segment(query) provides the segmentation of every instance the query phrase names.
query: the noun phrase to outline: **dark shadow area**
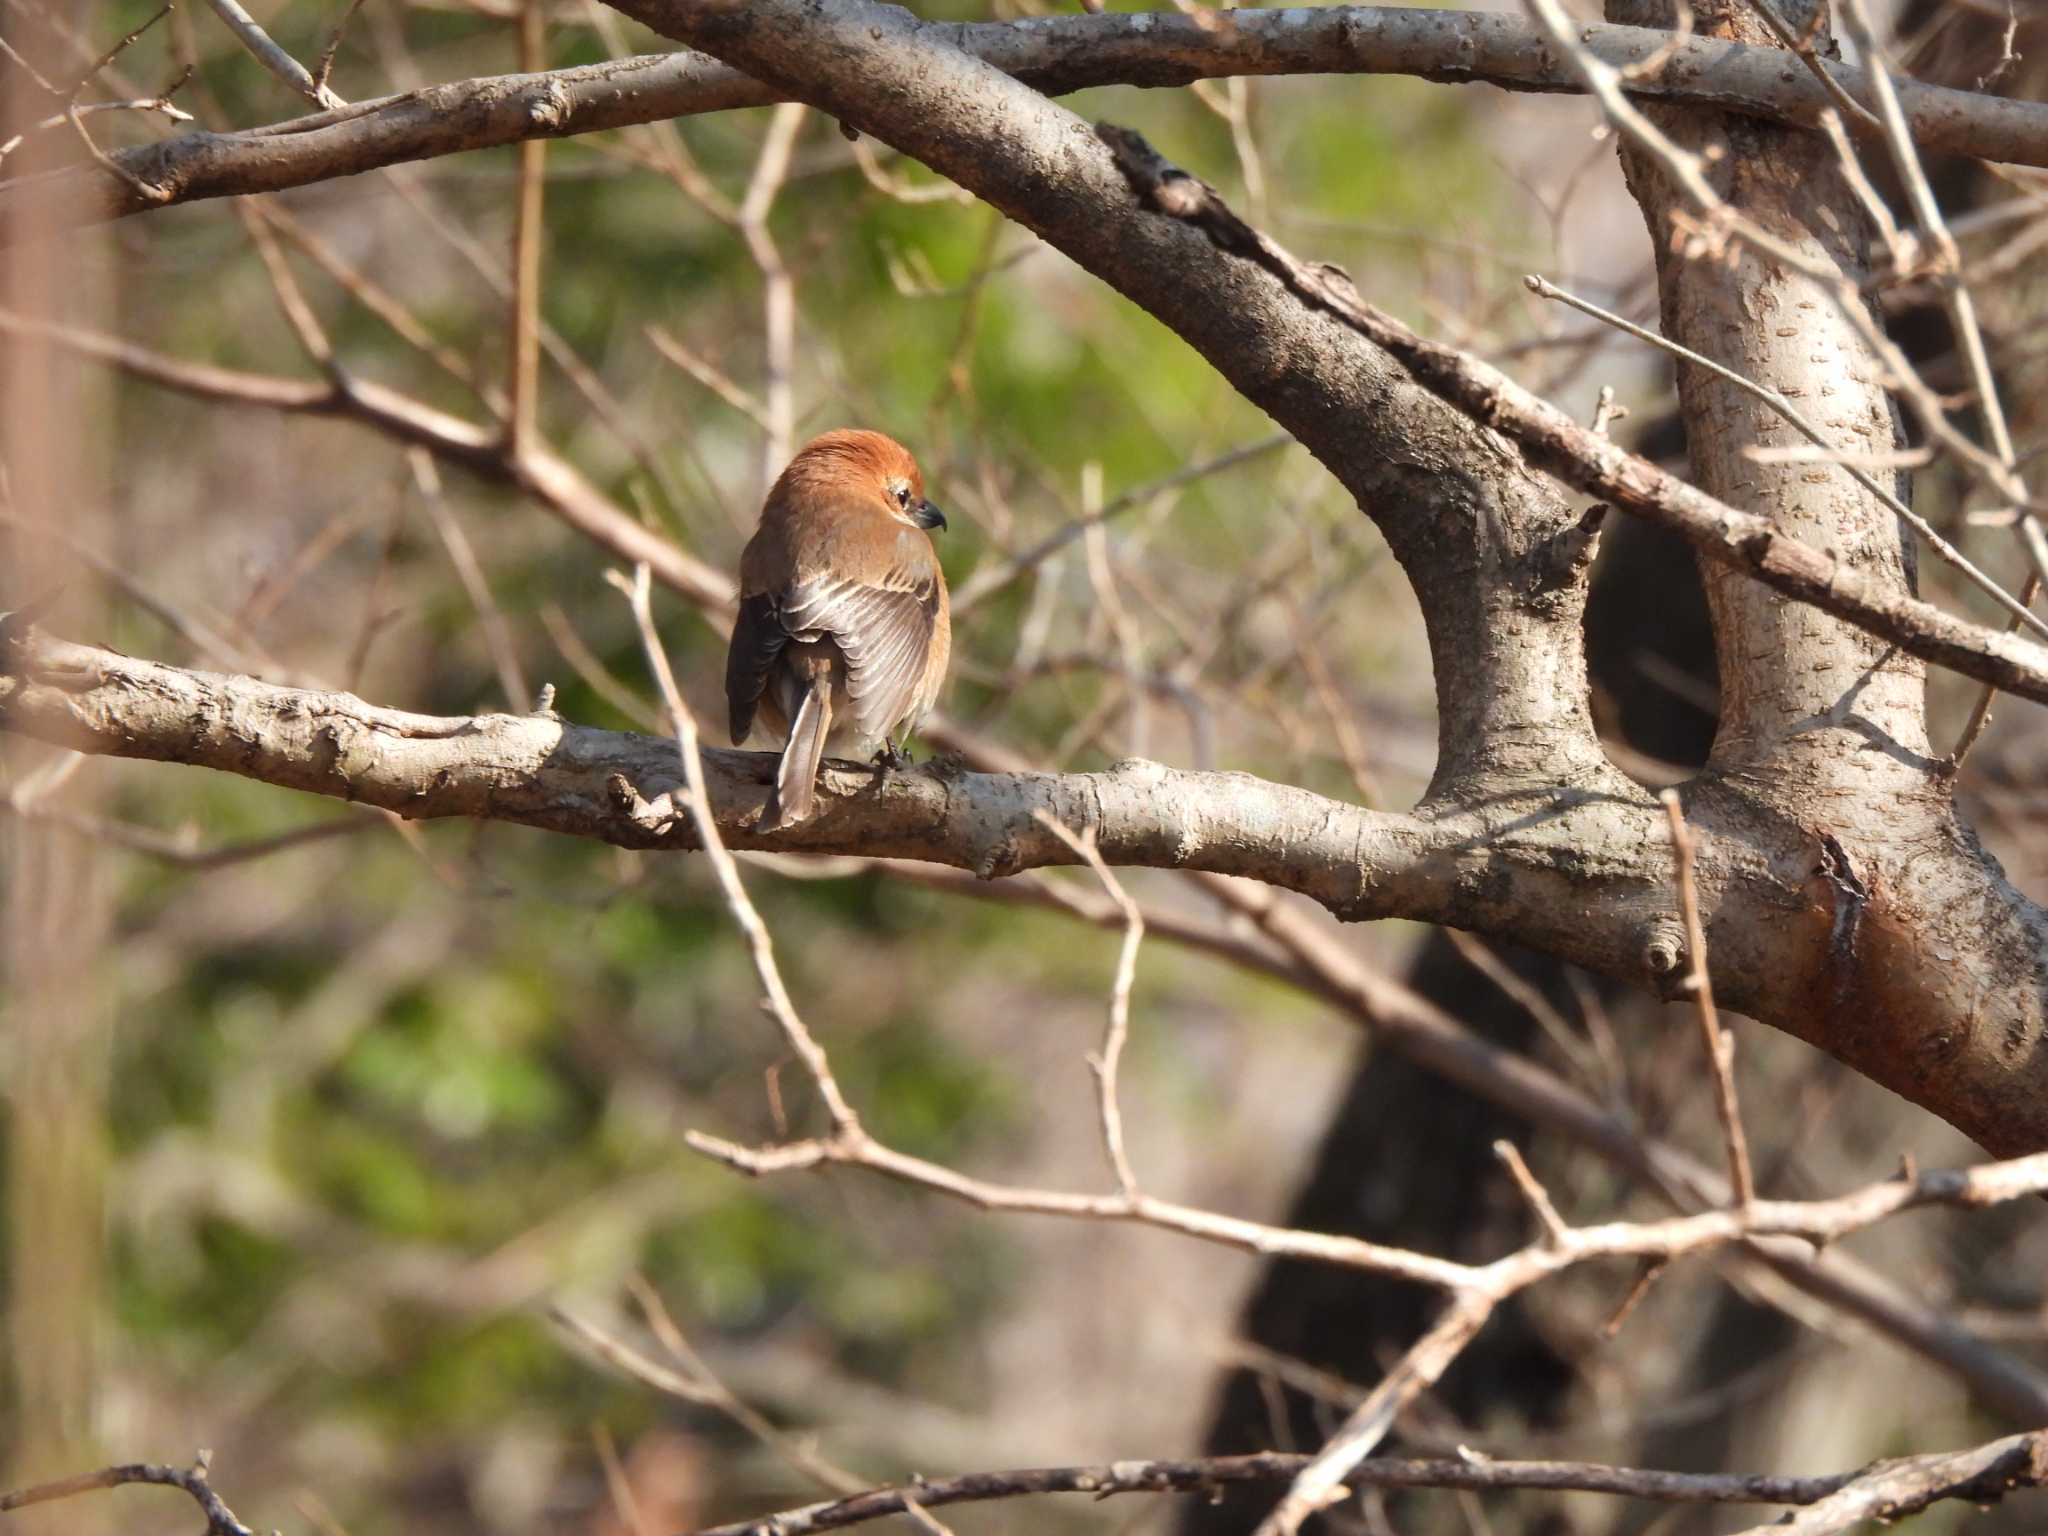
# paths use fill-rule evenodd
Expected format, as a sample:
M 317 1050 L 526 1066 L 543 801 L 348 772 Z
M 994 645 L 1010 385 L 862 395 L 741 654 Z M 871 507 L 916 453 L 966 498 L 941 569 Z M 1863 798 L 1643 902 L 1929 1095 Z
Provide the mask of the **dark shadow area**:
M 1288 1225 L 1345 1233 L 1468 1261 L 1489 1260 L 1527 1240 L 1528 1216 L 1490 1148 L 1497 1138 L 1527 1145 L 1526 1123 L 1395 1054 L 1366 1048 L 1287 1219 Z M 1586 620 L 1596 723 L 1626 753 L 1690 771 L 1704 762 L 1714 734 L 1716 670 L 1705 599 L 1690 549 L 1672 534 L 1619 517 L 1603 533 Z M 1326 1267 L 1280 1262 L 1269 1267 L 1245 1307 L 1241 1334 L 1252 1358 L 1224 1378 L 1204 1449 L 1208 1454 L 1317 1447 L 1344 1415 L 1342 1405 L 1307 1389 L 1284 1362 L 1300 1362 L 1359 1387 L 1373 1384 L 1434 1317 L 1440 1298 L 1413 1287 Z M 1576 1370 L 1511 1302 L 1449 1372 L 1433 1400 L 1460 1424 L 1543 1429 L 1559 1423 Z M 1423 944 L 1405 980 L 1488 1041 L 1519 1052 L 1536 1049 L 1538 1025 L 1437 931 Z M 1696 1379 L 1720 1381 L 1755 1361 L 1731 1334 L 1767 1351 L 1779 1347 L 1779 1327 L 1733 1297 L 1701 1326 Z M 1237 1536 L 1271 1507 L 1275 1493 L 1249 1490 L 1184 1507 L 1181 1536 Z M 1401 1533 L 1470 1530 L 1455 1501 L 1422 1493 L 1388 1499 L 1387 1520 Z M 1569 1019 L 1578 1013 L 1566 967 L 1542 955 L 1497 947 L 1502 961 Z M 1496 1528 L 1538 1536 L 1574 1529 L 1552 1496 L 1487 1500 Z M 1721 1448 L 1710 1425 L 1690 1424 L 1655 1441 L 1660 1465 L 1710 1467 Z M 1639 1022 L 1626 1013 L 1658 1006 L 1640 994 L 1600 978 L 1585 978 L 1624 1033 Z M 1648 422 L 1637 446 L 1665 461 L 1683 458 L 1682 430 L 1675 415 Z

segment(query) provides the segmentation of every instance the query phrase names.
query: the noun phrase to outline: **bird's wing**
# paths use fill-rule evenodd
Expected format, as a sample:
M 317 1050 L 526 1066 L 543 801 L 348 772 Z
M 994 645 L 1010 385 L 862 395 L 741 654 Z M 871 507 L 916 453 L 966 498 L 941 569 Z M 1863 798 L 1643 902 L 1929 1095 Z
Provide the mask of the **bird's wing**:
M 751 731 L 756 709 L 776 661 L 792 637 L 782 619 L 779 594 L 764 592 L 742 598 L 728 650 L 726 684 L 733 744 L 742 745 Z
M 779 618 L 791 637 L 829 636 L 847 658 L 847 689 L 861 738 L 872 741 L 882 739 L 913 710 L 925 678 L 941 601 L 936 570 L 920 574 L 893 571 L 878 584 L 821 576 L 799 584 L 785 594 Z

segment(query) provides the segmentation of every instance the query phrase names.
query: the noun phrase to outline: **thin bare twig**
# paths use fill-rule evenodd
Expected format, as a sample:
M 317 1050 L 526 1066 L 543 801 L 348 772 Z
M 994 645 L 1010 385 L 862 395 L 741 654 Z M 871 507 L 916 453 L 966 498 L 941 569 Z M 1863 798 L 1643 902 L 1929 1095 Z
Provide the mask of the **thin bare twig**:
M 68 105 L 76 105 L 84 90 L 108 70 L 115 60 L 161 20 L 170 15 L 174 7 L 172 3 L 166 3 L 144 21 L 124 35 L 114 44 L 105 50 L 76 78 L 67 90 L 51 86 L 31 69 L 31 76 L 48 91 L 63 97 Z M 19 61 L 19 56 L 10 48 L 9 55 Z
M 531 138 L 520 142 L 512 246 L 506 395 L 509 402 L 507 438 L 513 458 L 523 457 L 535 443 L 539 370 L 539 319 L 546 147 L 545 139 Z M 541 0 L 525 0 L 520 10 L 519 43 L 521 69 L 530 73 L 540 70 L 544 62 L 545 24 Z
M 267 219 L 262 198 L 240 199 L 234 207 L 255 247 L 280 310 L 309 360 L 343 388 L 347 379 L 330 336 L 297 279 Z
M 330 34 L 329 39 L 322 51 L 312 77 L 317 90 L 325 91 L 347 29 L 366 0 L 349 0 L 347 7 Z
M 1535 1022 L 1590 1084 L 1600 1083 L 1602 1075 L 1596 1056 L 1539 989 L 1525 981 L 1484 940 L 1461 930 L 1449 928 L 1442 930 L 1460 956 Z
M 2048 639 L 2048 624 L 1970 560 L 1898 496 L 1879 482 L 1859 462 L 1839 455 L 1827 436 L 1783 395 L 1695 351 L 1564 290 L 1534 273 L 1524 279 L 1525 285 L 1538 296 L 1560 302 L 1705 371 L 1755 397 L 1830 457 L 1826 459 L 1913 528 L 1937 555 L 2005 609 L 2016 621 Z
M 159 114 L 173 121 L 184 122 L 194 121 L 192 114 L 185 112 L 171 101 L 168 92 L 152 98 L 94 102 L 76 106 L 27 125 L 0 144 L 0 162 L 33 135 L 60 129 L 72 123 L 74 112 L 79 118 L 102 113 L 124 111 Z
M 923 186 L 889 174 L 872 144 L 864 138 L 856 138 L 850 147 L 854 163 L 869 186 L 894 201 L 912 206 L 940 202 L 970 204 L 974 201 L 973 194 L 948 181 L 937 180 Z
M 56 543 L 101 581 L 144 612 L 152 616 L 201 654 L 220 663 L 246 670 L 255 670 L 255 657 L 209 623 L 166 601 L 113 561 L 91 549 L 60 526 L 46 523 L 32 523 L 9 510 L 0 509 L 0 526 Z
M 441 479 L 432 456 L 422 448 L 408 449 L 407 461 L 428 514 L 478 618 L 486 648 L 496 670 L 508 710 L 517 713 L 533 708 L 535 697 L 528 684 L 509 625 L 492 592 L 487 577 L 471 543 L 443 496 Z
M 1932 279 L 1943 302 L 1976 399 L 1977 410 L 1996 463 L 2003 468 L 2011 522 L 2036 576 L 2048 581 L 2048 538 L 2030 506 L 2030 492 L 2019 470 L 2016 452 L 1959 250 L 1927 178 L 1881 48 L 1863 0 L 1846 0 L 1842 13 L 1846 27 L 1862 52 L 1890 156 L 1920 225 L 1920 239 L 1934 251 Z
M 554 1306 L 549 1314 L 612 1366 L 663 1393 L 723 1414 L 770 1451 L 827 1490 L 840 1495 L 855 1495 L 866 1486 L 860 1478 L 823 1456 L 803 1440 L 783 1432 L 721 1379 L 691 1346 L 651 1285 L 638 1274 L 629 1278 L 626 1285 L 648 1329 L 675 1363 L 675 1368 L 666 1367 L 590 1323 Z M 948 1529 L 911 1500 L 893 1513 L 905 1513 L 934 1536 L 949 1536 Z
M 1819 82 L 1840 109 L 1870 129 L 1882 126 L 1875 113 L 1854 98 L 1819 59 L 1810 37 L 1794 32 L 1777 10 L 1773 0 L 1749 0 L 1750 6 L 1785 49 L 1795 54 L 1813 77 Z
M 678 751 L 689 792 L 688 811 L 727 902 L 746 939 L 769 1008 L 793 1053 L 803 1062 L 838 1135 L 865 1140 L 860 1122 L 839 1088 L 827 1058 L 798 1015 L 781 976 L 768 930 L 745 890 L 734 861 L 719 832 L 706 787 L 695 718 L 680 694 L 650 613 L 650 569 L 644 561 L 636 566 L 630 582 L 616 572 L 607 572 L 607 579 L 627 594 L 652 671 L 677 732 Z
M 1100 1119 L 1106 1154 L 1120 1192 L 1130 1201 L 1139 1199 L 1139 1187 L 1125 1147 L 1118 1095 L 1118 1068 L 1128 1035 L 1130 1002 L 1138 951 L 1145 932 L 1144 916 L 1099 853 L 1092 832 L 1078 834 L 1042 809 L 1036 816 L 1089 865 L 1124 918 L 1124 933 L 1110 1000 L 1108 1024 L 1100 1053 L 1088 1057 L 1088 1064 L 1097 1081 Z
M 1169 1231 L 1246 1252 L 1355 1267 L 1452 1290 L 1470 1278 L 1469 1266 L 1349 1237 L 1284 1228 L 1179 1204 L 1141 1193 L 1135 1200 L 1121 1193 L 1096 1195 L 995 1184 L 884 1146 L 865 1134 L 787 1143 L 755 1149 L 691 1130 L 684 1137 L 693 1149 L 742 1173 L 764 1176 L 838 1166 L 859 1167 L 991 1211 L 1130 1223 Z
M 1703 256 L 1723 249 L 1734 239 L 1818 283 L 1865 344 L 1882 363 L 1894 388 L 1926 430 L 1977 478 L 1996 489 L 2013 507 L 2028 508 L 2032 501 L 2006 461 L 1972 441 L 1949 420 L 1943 399 L 1926 383 L 1866 306 L 1860 287 L 1830 261 L 1814 255 L 1742 215 L 1712 187 L 1706 157 L 1682 147 L 1661 131 L 1629 100 L 1619 71 L 1594 55 L 1575 35 L 1575 26 L 1556 0 L 1524 0 L 1525 7 L 1564 55 L 1615 126 L 1663 167 L 1702 218 L 1688 236 L 1688 252 Z M 2028 546 L 2038 568 L 2048 575 L 2048 544 Z
M 730 608 L 733 589 L 731 577 L 690 555 L 614 503 L 550 448 L 538 445 L 522 457 L 508 454 L 502 432 L 458 418 L 381 384 L 341 372 L 324 382 L 251 373 L 163 356 L 117 338 L 0 310 L 0 333 L 39 336 L 136 377 L 200 398 L 241 403 L 273 410 L 352 418 L 393 440 L 425 447 L 442 461 L 523 490 L 562 521 L 623 560 L 649 562 L 660 581 L 714 616 Z
M 783 103 L 774 110 L 746 192 L 736 213 L 735 225 L 763 279 L 764 358 L 762 396 L 766 420 L 760 485 L 763 494 L 794 451 L 795 416 L 794 395 L 796 308 L 794 279 L 769 228 L 769 215 L 786 180 L 807 109 L 798 103 Z
M 276 42 L 236 0 L 208 0 L 209 5 L 256 59 L 275 76 L 297 93 L 307 98 L 324 110 L 334 111 L 348 104 L 311 73 Z
M 94 59 L 66 91 L 53 87 L 34 69 L 27 70 L 38 86 L 61 99 L 61 121 L 68 123 L 93 160 L 123 183 L 140 199 L 142 206 L 158 206 L 165 200 L 160 188 L 136 175 L 125 163 L 101 149 L 83 120 L 92 107 L 79 101 L 86 88 L 110 68 L 114 60 L 160 20 L 171 13 L 173 5 L 168 3 Z M 8 55 L 28 68 L 14 49 L 8 48 Z
M 1310 1516 L 1348 1497 L 1347 1479 L 1382 1440 L 1405 1408 L 1436 1382 L 1483 1327 L 1507 1292 L 1483 1284 L 1458 1292 L 1435 1324 L 1420 1338 L 1291 1482 L 1288 1493 L 1258 1526 L 1254 1536 L 1293 1536 Z
M 622 403 L 541 313 L 537 326 L 542 351 L 589 406 L 592 416 L 601 423 L 674 507 L 682 502 L 659 457 L 632 424 Z M 410 167 L 393 167 L 388 180 L 432 232 L 463 257 L 492 290 L 509 301 L 513 291 L 512 275 L 478 238 L 436 206 L 430 191 Z M 665 580 L 660 560 L 654 562 L 657 580 Z M 536 456 L 546 455 L 544 445 L 536 443 Z
M 681 1401 L 719 1411 L 782 1458 L 825 1487 L 839 1493 L 850 1493 L 863 1486 L 858 1479 L 783 1433 L 714 1374 L 693 1351 L 678 1356 L 676 1368 L 664 1365 L 589 1321 L 558 1306 L 549 1307 L 549 1316 L 609 1365 L 649 1387 Z M 645 1308 L 641 1286 L 634 1286 L 635 1299 Z M 676 1345 L 664 1338 L 664 1347 L 676 1355 Z M 680 1342 L 680 1332 L 670 1337 Z
M 773 420 L 767 406 L 757 397 L 734 381 L 725 371 L 693 352 L 660 326 L 649 324 L 643 334 L 664 358 L 698 383 L 709 389 L 728 405 L 744 414 L 765 432 L 773 434 Z
M 563 658 L 586 684 L 637 728 L 650 731 L 658 728 L 659 708 L 620 680 L 582 638 L 567 614 L 559 604 L 549 601 L 539 609 L 539 618 Z
M 1502 1138 L 1494 1142 L 1493 1151 L 1509 1172 L 1519 1192 L 1538 1220 L 1547 1241 L 1558 1243 L 1565 1240 L 1568 1228 L 1545 1189 L 1529 1168 L 1520 1151 L 1512 1142 Z
M 275 199 L 253 199 L 267 225 L 310 260 L 405 343 L 450 376 L 467 385 L 493 414 L 502 416 L 508 408 L 501 392 L 478 376 L 477 370 L 463 353 L 436 338 L 416 314 L 388 290 L 368 276 Z
M 1748 1145 L 1741 1123 L 1733 1072 L 1734 1040 L 1721 1022 L 1713 999 L 1704 927 L 1701 919 L 1695 875 L 1695 838 L 1686 824 L 1678 791 L 1665 789 L 1660 797 L 1668 816 L 1676 866 L 1676 880 L 1687 945 L 1689 973 L 1686 986 L 1692 992 L 1704 1044 L 1714 1075 L 1716 1109 L 1721 1121 L 1729 1165 L 1732 1198 L 1738 1210 L 1750 1207 L 1756 1198 Z
M 200 845 L 190 831 L 171 833 L 57 807 L 42 807 L 20 791 L 0 796 L 0 807 L 28 819 L 50 822 L 88 838 L 194 872 L 205 872 L 249 862 L 313 843 L 368 830 L 382 818 L 369 815 L 340 817 L 267 836 L 209 847 Z
M 1139 632 L 1120 594 L 1106 534 L 1099 512 L 1102 501 L 1102 475 L 1100 461 L 1090 460 L 1082 466 L 1083 546 L 1090 585 L 1098 612 L 1106 619 L 1126 676 L 1135 680 L 1146 673 Z M 1124 689 L 1129 708 L 1128 733 L 1125 749 L 1131 756 L 1151 756 L 1150 731 L 1151 712 L 1146 688 L 1135 686 Z
M 1599 1336 L 1604 1341 L 1613 1339 L 1669 1266 L 1669 1261 L 1657 1258 L 1643 1260 L 1629 1289 L 1615 1307 L 1599 1330 Z
M 1952 775 L 1958 771 L 1990 722 L 1992 706 L 1998 692 L 1995 686 L 1986 683 L 1980 690 L 1971 711 L 1953 749 L 1946 760 L 1948 772 Z M 2030 572 L 2021 594 L 2022 603 L 2030 606 L 2040 593 L 2043 583 L 2039 572 Z M 2017 619 L 2008 624 L 2008 633 L 2018 627 Z
M 1284 432 L 1230 450 L 1207 461 L 1178 470 L 1110 500 L 1098 510 L 1071 521 L 1004 565 L 974 572 L 952 596 L 952 610 L 956 618 L 997 591 L 1024 577 L 1091 528 L 1204 478 L 1290 444 L 1295 440 Z

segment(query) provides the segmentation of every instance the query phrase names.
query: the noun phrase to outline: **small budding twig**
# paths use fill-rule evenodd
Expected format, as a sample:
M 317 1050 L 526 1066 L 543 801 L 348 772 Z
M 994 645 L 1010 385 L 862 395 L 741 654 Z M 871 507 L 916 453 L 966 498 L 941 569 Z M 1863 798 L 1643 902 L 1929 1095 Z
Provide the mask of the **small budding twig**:
M 348 27 L 364 4 L 364 0 L 349 0 L 348 6 L 330 34 L 329 39 L 320 56 L 312 77 L 317 91 L 329 91 L 328 83 Z
M 1522 1196 L 1542 1226 L 1546 1240 L 1553 1245 L 1562 1245 L 1568 1233 L 1568 1228 L 1544 1187 L 1536 1178 L 1516 1146 L 1505 1138 L 1494 1141 L 1493 1151 L 1509 1172 Z
M 1956 774 L 1990 722 L 1993 704 L 1998 692 L 1995 686 L 1986 684 L 1981 689 L 1954 747 L 1946 760 L 1945 769 L 1950 776 Z M 2030 607 L 2041 591 L 2042 580 L 2038 572 L 2030 572 L 2021 594 L 2021 602 Z M 2016 618 L 2007 625 L 2007 634 L 2016 631 L 2019 622 Z
M 1630 413 L 1628 407 L 1618 402 L 1613 386 L 1602 385 L 1598 394 L 1595 412 L 1591 424 L 1591 429 L 1595 434 L 1605 436 L 1614 421 L 1627 417 Z
M 1598 1335 L 1603 1341 L 1610 1341 L 1617 1336 L 1629 1318 L 1668 1268 L 1670 1263 L 1668 1259 L 1652 1257 L 1642 1261 L 1632 1285 L 1601 1326 Z
M 83 1493 L 135 1484 L 175 1487 L 186 1493 L 198 1504 L 205 1517 L 207 1536 L 256 1536 L 219 1497 L 208 1481 L 211 1452 L 201 1449 L 191 1467 L 181 1468 L 149 1464 L 128 1464 L 107 1467 L 99 1471 L 45 1483 L 0 1495 L 0 1513 L 73 1497 Z
M 1667 788 L 1660 796 L 1667 812 L 1676 862 L 1680 909 L 1685 926 L 1690 972 L 1685 984 L 1695 998 L 1702 1036 L 1714 1073 L 1716 1104 L 1727 1148 L 1733 1203 L 1740 1210 L 1753 1205 L 1755 1192 L 1751 1160 L 1741 1123 L 1733 1072 L 1734 1041 L 1720 1021 L 1713 997 L 1707 960 L 1706 939 L 1700 915 L 1695 876 L 1696 841 L 1686 825 L 1678 792 Z

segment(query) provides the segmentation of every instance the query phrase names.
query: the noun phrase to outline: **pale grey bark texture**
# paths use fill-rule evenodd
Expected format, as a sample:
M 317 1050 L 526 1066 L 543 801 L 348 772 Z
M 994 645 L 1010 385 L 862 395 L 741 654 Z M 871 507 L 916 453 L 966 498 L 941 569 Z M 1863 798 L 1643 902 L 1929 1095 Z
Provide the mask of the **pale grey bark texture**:
M 1890 1066 L 1876 1076 L 1904 1092 L 1913 1080 L 1939 1080 L 1983 1100 L 1993 1122 L 2014 1124 L 2039 1102 L 2048 927 L 2039 908 L 2020 898 L 1954 811 L 1950 777 L 1928 741 L 1922 664 L 1809 606 L 1789 605 L 1722 566 L 1703 562 L 1720 667 L 1723 716 L 1708 768 L 1690 796 L 1698 816 L 1788 827 L 1836 844 L 1815 885 L 1834 921 L 1818 965 L 1781 972 L 1778 985 L 1804 995 L 1814 1041 L 1842 1055 L 1845 1042 Z M 1833 441 L 1885 451 L 1901 441 L 1878 361 L 1824 284 L 1745 249 L 1727 262 L 1686 261 L 1669 236 L 1685 201 L 1654 157 L 1625 145 L 1622 159 L 1656 250 L 1664 335 L 1807 406 Z M 1744 449 L 1792 441 L 1791 429 L 1747 394 L 1682 362 L 1677 375 L 1695 484 L 1797 531 L 1879 586 L 1904 595 L 1914 587 L 1910 536 L 1891 513 L 1842 475 L 1795 464 L 1756 464 Z M 1649 107 L 1651 118 L 1685 148 L 1724 147 L 1711 172 L 1721 195 L 1747 216 L 1860 284 L 1877 238 L 1831 147 L 1819 135 L 1710 111 Z M 1765 43 L 1769 36 L 1744 0 L 1700 0 L 1693 9 L 1703 31 Z M 1615 19 L 1658 24 L 1669 15 L 1666 0 L 1611 0 Z

